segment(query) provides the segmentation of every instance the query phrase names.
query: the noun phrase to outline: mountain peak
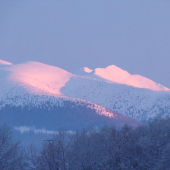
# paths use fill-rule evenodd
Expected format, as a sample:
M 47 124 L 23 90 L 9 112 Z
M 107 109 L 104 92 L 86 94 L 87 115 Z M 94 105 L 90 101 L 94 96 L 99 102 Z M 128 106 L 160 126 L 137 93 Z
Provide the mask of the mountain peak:
M 96 68 L 95 70 L 95 74 L 101 77 L 106 79 L 117 83 L 126 84 L 125 81 L 126 83 L 126 79 L 128 79 L 130 75 L 128 72 L 114 65 L 111 65 L 105 68 Z
M 0 59 L 0 65 L 12 65 L 12 63 L 5 61 Z
M 122 69 L 114 65 L 110 65 L 105 68 L 97 68 L 93 70 L 89 69 L 88 67 L 84 67 L 77 71 L 76 74 L 82 76 L 94 78 L 100 80 L 108 81 L 116 83 L 123 84 L 134 87 L 141 88 L 149 89 L 155 91 L 170 91 L 170 89 L 167 88 L 162 85 L 155 82 L 145 77 L 138 75 L 132 75 L 125 70 Z

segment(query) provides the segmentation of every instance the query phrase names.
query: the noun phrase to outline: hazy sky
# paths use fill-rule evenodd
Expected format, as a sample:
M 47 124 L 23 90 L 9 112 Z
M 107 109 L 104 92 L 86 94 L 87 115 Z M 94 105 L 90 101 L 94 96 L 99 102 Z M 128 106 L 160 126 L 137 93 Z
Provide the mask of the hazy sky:
M 29 61 L 37 61 L 62 68 L 73 73 L 78 69 L 85 66 L 93 69 L 97 67 L 105 67 L 113 64 L 127 71 L 132 74 L 139 74 L 170 88 L 170 1 L 168 0 L 113 0 L 46 0 L 5 0 L 0 2 L 0 59 L 15 63 L 13 64 Z

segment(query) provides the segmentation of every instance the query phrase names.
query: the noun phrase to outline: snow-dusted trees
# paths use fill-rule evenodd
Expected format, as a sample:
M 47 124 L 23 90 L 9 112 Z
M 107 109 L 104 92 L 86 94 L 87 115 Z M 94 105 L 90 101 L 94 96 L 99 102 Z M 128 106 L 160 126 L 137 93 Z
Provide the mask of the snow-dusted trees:
M 20 146 L 19 142 L 16 142 L 13 137 L 13 135 L 11 129 L 7 127 L 5 125 L 1 127 L 0 128 L 0 170 L 23 170 L 27 169 L 28 165 L 26 159 L 25 161 L 25 156 L 23 151 L 21 147 Z
M 109 149 L 108 140 L 109 142 L 109 132 L 106 130 L 110 130 L 105 128 L 105 130 L 103 129 L 99 132 L 101 132 L 100 134 L 97 130 L 83 131 L 82 133 L 78 133 L 73 137 L 74 139 L 74 141 L 71 146 L 70 151 L 70 159 L 71 157 L 70 165 L 70 169 L 104 169 L 104 167 L 107 167 L 109 158 L 107 153 Z
M 97 130 L 95 129 L 87 130 L 77 133 L 69 134 L 64 131 L 62 131 L 56 134 L 53 139 L 44 141 L 43 147 L 40 151 L 32 150 L 28 153 L 33 153 L 29 157 L 32 163 L 32 169 L 39 170 L 107 170 L 113 169 L 118 170 L 151 170 L 153 169 L 158 170 L 163 169 L 168 170 L 170 166 L 170 122 L 170 117 L 165 119 L 156 119 L 148 124 L 135 128 L 135 129 L 127 125 L 120 129 L 117 129 L 113 127 L 108 127 L 106 126 L 102 128 Z
M 69 163 L 69 153 L 68 155 L 70 145 L 71 143 L 70 138 L 70 134 L 69 134 L 65 131 L 60 131 L 51 139 L 44 140 L 42 150 L 38 151 L 35 148 L 31 147 L 29 149 L 27 153 L 28 153 L 28 158 L 30 162 L 30 169 L 41 170 L 64 170 L 68 169 Z

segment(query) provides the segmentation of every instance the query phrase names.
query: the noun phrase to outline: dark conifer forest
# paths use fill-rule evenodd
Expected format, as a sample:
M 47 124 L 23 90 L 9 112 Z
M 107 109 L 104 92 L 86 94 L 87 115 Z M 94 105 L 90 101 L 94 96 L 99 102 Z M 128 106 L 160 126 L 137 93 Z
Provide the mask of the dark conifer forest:
M 132 128 L 131 126 L 125 124 L 120 130 L 112 126 L 105 126 L 99 129 L 85 129 L 79 132 L 75 132 L 69 133 L 65 130 L 60 130 L 50 139 L 44 139 L 39 148 L 31 145 L 27 147 L 22 147 L 22 140 L 20 143 L 14 138 L 12 130 L 8 127 L 4 125 L 0 127 L 0 169 L 3 170 L 154 170 L 170 170 L 170 118 L 166 118 L 162 119 L 156 119 L 146 125 L 140 126 L 136 128 Z

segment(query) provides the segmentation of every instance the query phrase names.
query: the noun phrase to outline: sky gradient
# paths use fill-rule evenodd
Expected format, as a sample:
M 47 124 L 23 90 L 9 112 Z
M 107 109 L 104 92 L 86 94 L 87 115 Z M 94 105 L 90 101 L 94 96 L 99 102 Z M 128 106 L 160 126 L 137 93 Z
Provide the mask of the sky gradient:
M 23 1 L 19 0 L 14 1 L 11 0 L 7 1 L 0 1 L 0 59 L 16 64 L 28 61 L 37 61 L 64 69 L 72 73 L 82 67 L 88 67 L 91 69 L 108 66 L 113 64 L 127 71 L 131 74 L 138 74 L 144 76 L 169 88 L 170 88 L 170 38 L 170 1 L 134 0 L 123 1 L 109 0 L 89 0 L 75 1 L 43 0 L 39 1 L 27 0 Z

